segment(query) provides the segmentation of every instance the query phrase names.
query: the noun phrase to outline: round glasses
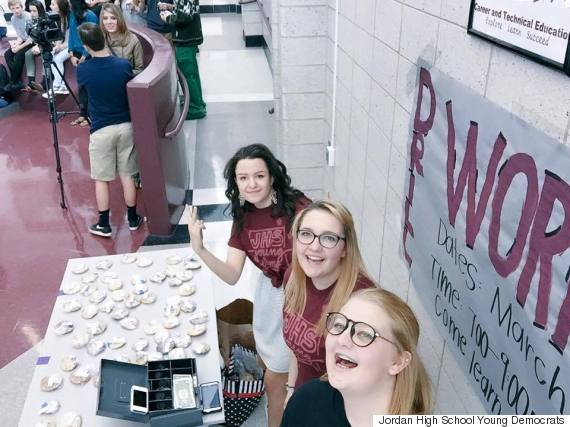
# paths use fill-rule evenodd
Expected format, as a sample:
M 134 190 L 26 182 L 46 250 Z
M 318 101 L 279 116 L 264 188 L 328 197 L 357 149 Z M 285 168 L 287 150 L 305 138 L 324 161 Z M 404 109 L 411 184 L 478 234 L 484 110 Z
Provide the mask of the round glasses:
M 301 229 L 297 231 L 297 239 L 301 244 L 308 245 L 312 244 L 315 239 L 318 238 L 319 244 L 323 247 L 329 249 L 336 247 L 340 240 L 346 241 L 346 237 L 342 237 L 332 233 L 325 233 L 318 235 L 308 230 Z
M 370 345 L 376 338 L 380 338 L 398 347 L 393 341 L 389 340 L 378 333 L 373 327 L 366 323 L 362 322 L 356 322 L 348 318 L 340 312 L 331 312 L 326 315 L 326 328 L 329 333 L 333 335 L 341 335 L 348 327 L 352 323 L 350 330 L 350 338 L 354 344 L 360 347 L 365 347 Z

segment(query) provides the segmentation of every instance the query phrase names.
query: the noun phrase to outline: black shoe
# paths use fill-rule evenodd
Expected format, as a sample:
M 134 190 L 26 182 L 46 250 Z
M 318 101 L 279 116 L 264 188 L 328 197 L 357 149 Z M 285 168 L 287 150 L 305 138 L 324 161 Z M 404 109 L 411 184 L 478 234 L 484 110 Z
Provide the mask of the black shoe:
M 96 223 L 89 227 L 88 231 L 92 234 L 95 235 L 103 237 L 111 237 L 112 233 L 111 227 L 109 226 L 102 226 L 98 224 L 100 223 Z
M 143 217 L 139 215 L 137 215 L 136 219 L 132 221 L 131 220 L 127 221 L 129 222 L 129 230 L 134 231 L 138 230 L 143 221 Z
M 14 83 L 12 82 L 4 86 L 4 91 L 9 93 L 18 91 L 24 88 L 22 81 Z

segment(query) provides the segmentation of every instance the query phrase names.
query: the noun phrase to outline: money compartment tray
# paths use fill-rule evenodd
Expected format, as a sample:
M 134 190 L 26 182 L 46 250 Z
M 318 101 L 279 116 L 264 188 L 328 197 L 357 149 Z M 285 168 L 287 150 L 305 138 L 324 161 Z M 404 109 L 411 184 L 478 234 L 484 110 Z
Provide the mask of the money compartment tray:
M 173 409 L 172 390 L 172 374 L 197 375 L 195 359 L 190 359 L 165 360 L 148 362 L 148 366 L 142 366 L 134 364 L 105 359 L 101 359 L 101 379 L 99 389 L 97 415 L 113 418 L 134 421 L 154 427 L 185 427 L 202 425 L 202 417 L 201 408 L 191 409 Z M 138 414 L 130 411 L 130 390 L 132 385 L 147 387 L 149 391 L 149 414 Z

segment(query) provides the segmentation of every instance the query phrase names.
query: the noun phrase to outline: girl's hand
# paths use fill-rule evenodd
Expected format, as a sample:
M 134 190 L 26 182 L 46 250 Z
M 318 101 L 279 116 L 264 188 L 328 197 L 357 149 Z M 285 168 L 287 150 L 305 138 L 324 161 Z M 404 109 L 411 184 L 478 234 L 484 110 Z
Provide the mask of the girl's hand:
M 31 48 L 33 54 L 35 55 L 39 55 L 40 53 L 40 48 L 38 46 L 34 46 L 33 48 L 32 46 L 32 50 Z
M 70 60 L 73 66 L 77 67 L 79 65 L 80 61 L 78 58 L 72 55 L 71 57 L 70 55 Z
M 193 207 L 187 206 L 190 210 L 190 217 L 188 221 L 188 229 L 190 237 L 191 246 L 195 253 L 199 253 L 203 248 L 203 230 L 206 228 L 203 221 L 198 218 L 197 207 Z

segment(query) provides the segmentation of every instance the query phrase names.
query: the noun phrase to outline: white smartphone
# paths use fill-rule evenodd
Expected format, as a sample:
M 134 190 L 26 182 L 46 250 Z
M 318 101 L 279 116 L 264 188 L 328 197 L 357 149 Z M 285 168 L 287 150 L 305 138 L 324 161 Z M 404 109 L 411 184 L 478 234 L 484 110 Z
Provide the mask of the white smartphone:
M 148 413 L 148 388 L 132 385 L 131 389 L 131 393 L 130 408 L 131 412 L 144 413 L 144 414 Z
M 222 406 L 219 389 L 219 382 L 210 382 L 208 383 L 204 383 L 200 385 L 200 391 L 203 409 L 202 410 L 203 413 L 207 413 L 214 412 L 222 410 Z

